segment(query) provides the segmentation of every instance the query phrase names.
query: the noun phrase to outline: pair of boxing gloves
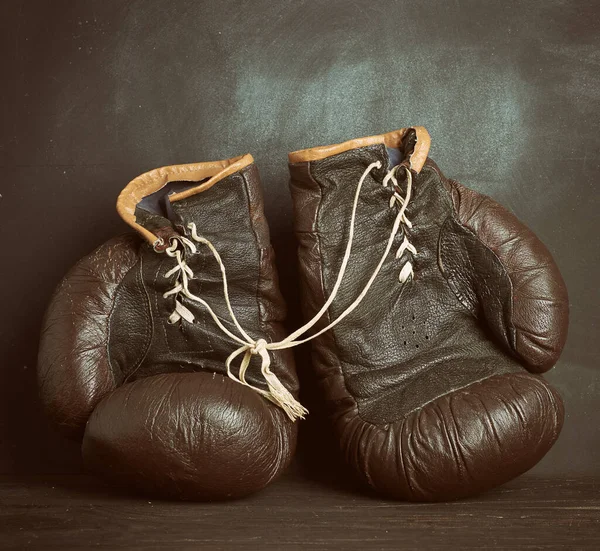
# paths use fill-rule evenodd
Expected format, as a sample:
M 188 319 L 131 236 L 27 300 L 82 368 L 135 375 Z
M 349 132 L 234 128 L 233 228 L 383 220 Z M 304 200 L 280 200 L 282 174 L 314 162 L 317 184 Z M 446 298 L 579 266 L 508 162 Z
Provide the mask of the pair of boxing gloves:
M 430 136 L 421 126 L 291 153 L 289 161 L 305 325 L 290 334 L 284 329 L 285 305 L 280 293 L 258 172 L 250 154 L 222 161 L 164 167 L 140 175 L 126 186 L 117 200 L 118 213 L 136 232 L 110 240 L 76 264 L 60 283 L 47 310 L 41 337 L 38 368 L 40 395 L 49 416 L 81 442 L 87 468 L 114 482 L 156 496 L 197 500 L 239 498 L 264 488 L 284 470 L 294 454 L 299 420 L 308 413 L 300 402 L 293 347 L 310 341 L 313 365 L 299 365 L 299 370 L 313 369 L 343 457 L 365 483 L 386 496 L 417 501 L 449 500 L 472 495 L 508 481 L 534 466 L 556 441 L 564 419 L 561 397 L 538 375 L 554 366 L 567 339 L 568 302 L 565 284 L 548 250 L 529 229 L 493 200 L 445 177 L 428 155 Z

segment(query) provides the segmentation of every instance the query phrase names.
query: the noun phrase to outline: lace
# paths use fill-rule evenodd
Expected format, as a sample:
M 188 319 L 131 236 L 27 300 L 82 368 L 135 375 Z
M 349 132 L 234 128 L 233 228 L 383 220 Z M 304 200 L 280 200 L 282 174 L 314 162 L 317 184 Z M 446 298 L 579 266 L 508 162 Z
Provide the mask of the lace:
M 407 250 L 415 257 L 417 254 L 417 249 L 410 243 L 404 231 L 404 238 L 402 243 L 397 251 L 396 256 L 397 259 L 401 258 Z M 394 180 L 394 192 L 390 199 L 389 206 L 393 208 L 397 201 L 402 207 L 410 198 L 410 194 L 407 189 L 407 198 L 403 198 L 399 193 L 399 189 L 396 180 Z M 399 274 L 399 280 L 402 284 L 414 277 L 413 264 L 408 260 L 403 266 Z M 412 229 L 412 224 L 402 211 L 401 221 L 408 229 Z M 410 170 L 406 169 L 411 185 L 412 181 Z M 383 183 L 384 187 L 387 187 L 389 180 L 387 181 L 384 179 Z
M 169 323 L 175 323 L 182 319 L 189 323 L 194 323 L 194 314 L 178 300 L 180 295 L 204 306 L 221 331 L 240 345 L 226 360 L 227 375 L 233 380 L 254 390 L 270 401 L 282 408 L 292 421 L 305 416 L 308 412 L 289 392 L 270 369 L 271 358 L 269 352 L 294 347 L 312 340 L 337 325 L 357 307 L 366 295 L 380 271 L 391 249 L 395 238 L 402 224 L 410 229 L 413 225 L 404 214 L 411 198 L 412 184 L 412 175 L 409 169 L 404 167 L 407 176 L 405 197 L 400 196 L 400 188 L 395 175 L 398 166 L 391 169 L 384 178 L 383 185 L 387 187 L 391 181 L 394 187 L 394 192 L 390 201 L 390 208 L 394 208 L 396 204 L 400 204 L 385 250 L 373 273 L 356 299 L 334 320 L 317 332 L 305 338 L 300 338 L 319 321 L 336 297 L 348 265 L 354 238 L 356 211 L 361 190 L 365 180 L 372 170 L 381 167 L 381 163 L 377 161 L 369 165 L 359 180 L 353 202 L 348 241 L 337 278 L 329 297 L 318 312 L 304 325 L 279 342 L 268 342 L 263 338 L 254 339 L 242 328 L 234 313 L 229 296 L 226 269 L 218 252 L 210 241 L 198 234 L 194 223 L 188 224 L 192 240 L 180 235 L 171 239 L 171 244 L 165 251 L 167 255 L 176 259 L 177 264 L 165 274 L 166 279 L 178 274 L 175 286 L 164 294 L 164 298 L 175 295 L 175 308 L 169 319 Z M 239 334 L 235 334 L 224 325 L 206 301 L 192 293 L 189 288 L 189 281 L 194 278 L 193 272 L 186 262 L 183 253 L 187 250 L 193 254 L 197 253 L 196 243 L 207 246 L 218 263 L 221 270 L 224 296 L 229 315 Z M 268 390 L 264 390 L 247 382 L 245 376 L 253 354 L 261 357 L 261 372 L 267 384 Z M 417 252 L 404 233 L 404 239 L 396 254 L 396 258 L 402 257 L 407 251 L 416 256 Z M 407 261 L 400 271 L 399 280 L 404 283 L 413 277 L 413 267 L 411 262 Z M 243 355 L 236 377 L 232 370 L 232 363 L 239 355 Z

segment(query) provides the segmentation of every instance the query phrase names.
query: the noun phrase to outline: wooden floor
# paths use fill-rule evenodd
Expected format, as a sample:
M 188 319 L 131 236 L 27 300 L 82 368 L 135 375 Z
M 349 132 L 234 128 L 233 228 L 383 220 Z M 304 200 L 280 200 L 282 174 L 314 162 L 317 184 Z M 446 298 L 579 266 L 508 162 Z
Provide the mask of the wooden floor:
M 448 504 L 410 504 L 383 500 L 365 493 L 341 480 L 313 480 L 295 469 L 260 494 L 239 502 L 206 504 L 159 502 L 120 494 L 83 475 L 0 477 L 0 549 L 201 549 L 341 549 L 345 550 L 384 549 L 600 549 L 600 480 L 584 479 L 549 480 L 526 476 L 479 498 Z

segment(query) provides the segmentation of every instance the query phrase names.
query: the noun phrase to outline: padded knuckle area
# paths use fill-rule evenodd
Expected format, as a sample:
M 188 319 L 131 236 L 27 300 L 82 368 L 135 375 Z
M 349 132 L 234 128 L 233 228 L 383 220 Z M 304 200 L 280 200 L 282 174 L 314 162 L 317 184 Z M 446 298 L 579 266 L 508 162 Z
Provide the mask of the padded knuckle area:
M 95 410 L 87 426 L 83 448 L 84 460 L 89 468 L 118 483 L 163 496 L 184 499 L 225 499 L 245 496 L 264 487 L 287 465 L 295 446 L 295 430 L 280 411 L 253 391 L 218 374 L 200 372 L 196 373 L 166 374 L 149 377 L 124 385 L 103 400 Z
M 348 460 L 372 487 L 394 497 L 417 501 L 432 501 L 456 499 L 481 492 L 508 481 L 533 467 L 553 445 L 561 429 L 564 415 L 561 399 L 541 378 L 525 373 L 511 373 L 489 378 L 441 397 L 414 411 L 401 421 L 381 427 L 366 424 L 356 417 L 345 426 L 342 440 Z

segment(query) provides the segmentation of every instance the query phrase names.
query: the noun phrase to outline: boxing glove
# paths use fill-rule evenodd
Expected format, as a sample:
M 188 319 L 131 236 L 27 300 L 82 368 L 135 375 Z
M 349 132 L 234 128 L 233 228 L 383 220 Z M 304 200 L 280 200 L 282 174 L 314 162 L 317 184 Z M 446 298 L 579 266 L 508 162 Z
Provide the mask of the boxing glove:
M 430 137 L 422 127 L 415 127 L 334 145 L 298 151 L 289 155 L 303 302 L 307 318 L 320 317 L 312 349 L 313 362 L 343 456 L 365 483 L 382 493 L 396 498 L 419 501 L 449 500 L 469 496 L 503 483 L 533 467 L 556 441 L 563 422 L 563 406 L 559 395 L 538 375 L 555 365 L 565 342 L 568 322 L 568 294 L 558 269 L 547 249 L 525 225 L 493 200 L 446 178 L 428 156 Z
M 265 342 L 282 339 L 285 308 L 278 285 L 258 172 L 250 155 L 223 161 L 166 167 L 150 171 L 129 182 L 118 198 L 117 211 L 138 233 L 110 240 L 71 269 L 55 292 L 46 314 L 39 349 L 38 375 L 41 398 L 48 414 L 71 435 L 82 438 L 83 459 L 89 469 L 116 483 L 157 496 L 198 500 L 237 498 L 259 490 L 279 475 L 289 462 L 295 448 L 297 424 L 292 421 L 304 413 L 295 400 L 298 388 L 293 358 L 289 350 L 265 352 Z

